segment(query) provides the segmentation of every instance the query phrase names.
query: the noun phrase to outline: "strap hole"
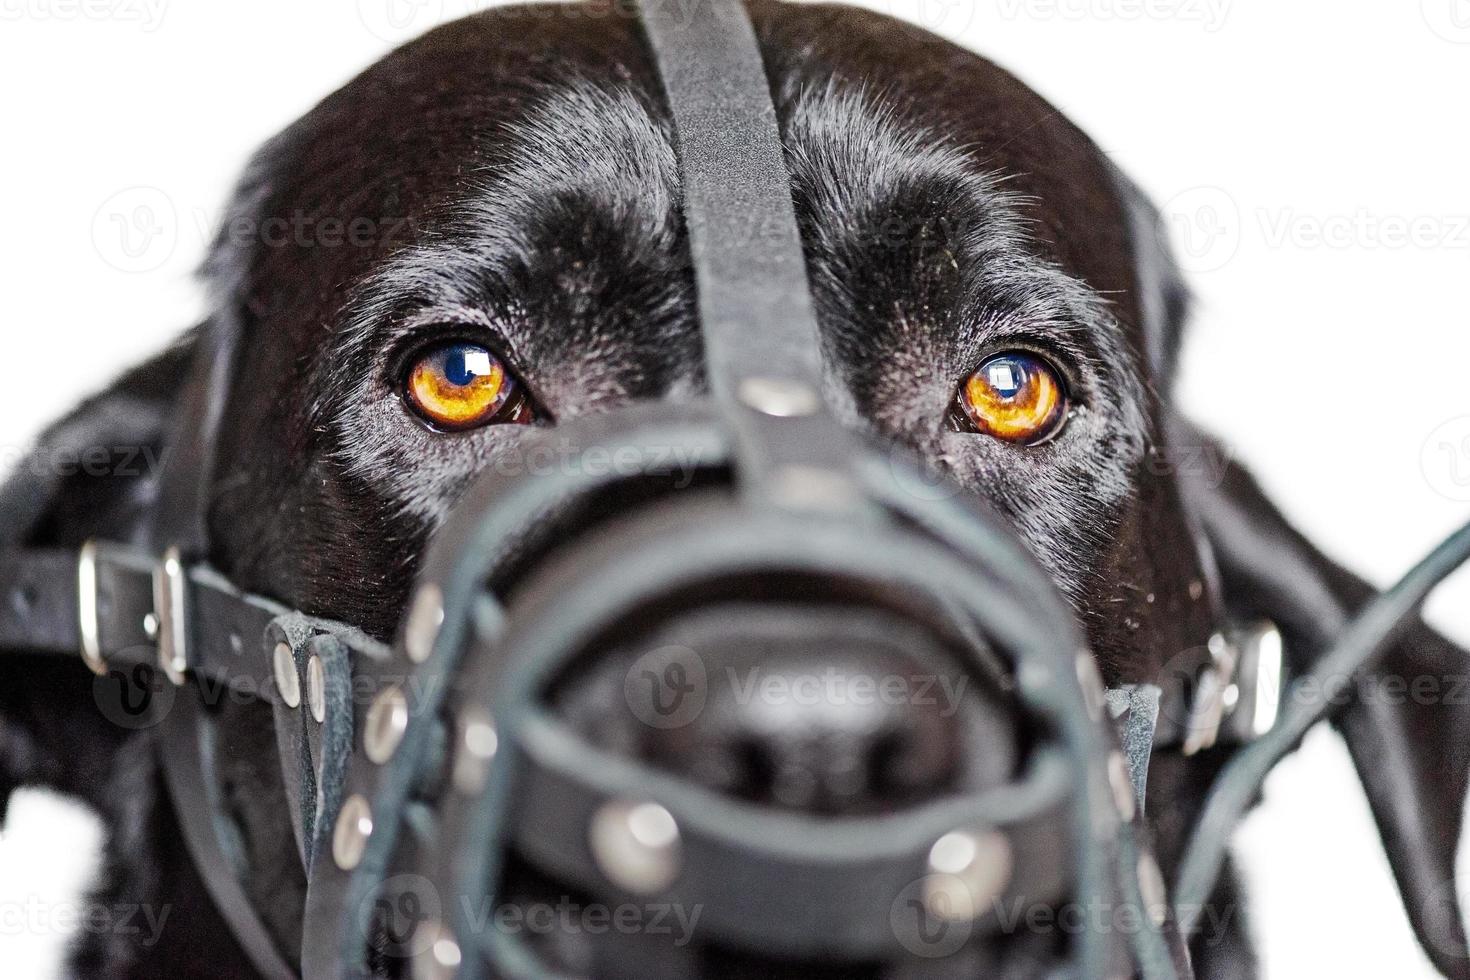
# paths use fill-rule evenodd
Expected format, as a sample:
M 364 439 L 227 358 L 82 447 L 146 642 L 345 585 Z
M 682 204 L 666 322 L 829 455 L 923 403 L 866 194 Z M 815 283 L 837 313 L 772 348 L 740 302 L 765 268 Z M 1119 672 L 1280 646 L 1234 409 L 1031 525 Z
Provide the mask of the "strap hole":
M 11 595 L 11 605 L 16 614 L 23 616 L 29 615 L 38 598 L 38 592 L 33 584 L 27 583 L 13 588 Z

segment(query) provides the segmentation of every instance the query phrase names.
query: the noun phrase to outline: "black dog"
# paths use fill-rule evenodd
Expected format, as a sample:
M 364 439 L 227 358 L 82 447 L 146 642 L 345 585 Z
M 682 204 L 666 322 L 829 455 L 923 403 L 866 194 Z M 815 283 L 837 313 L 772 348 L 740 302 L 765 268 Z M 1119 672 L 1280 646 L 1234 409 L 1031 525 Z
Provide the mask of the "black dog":
M 678 399 L 701 391 L 700 347 L 667 111 L 643 43 L 626 13 L 598 1 L 584 6 L 497 9 L 442 28 L 385 58 L 266 146 L 250 167 L 206 268 L 215 310 L 247 323 L 248 348 L 232 388 L 212 506 L 213 564 L 241 586 L 391 638 L 427 537 L 474 474 L 513 456 L 526 430 L 642 399 Z M 1296 536 L 1238 468 L 1212 481 L 1187 459 L 1221 450 L 1173 415 L 1170 390 L 1187 303 L 1148 206 L 1087 138 L 1021 83 L 981 58 L 877 15 L 838 7 L 753 2 L 752 9 L 778 110 L 834 391 L 853 424 L 923 454 L 1004 513 L 1071 601 L 1109 682 L 1148 678 L 1217 629 L 1218 595 L 1234 615 L 1275 619 L 1297 665 L 1308 663 L 1371 591 Z M 0 790 L 42 783 L 90 800 L 111 829 L 99 900 L 172 909 L 158 944 L 85 934 L 71 964 L 82 977 L 248 976 L 235 941 L 211 909 L 159 792 L 149 732 L 126 732 L 98 716 L 85 670 L 15 655 L 0 658 Z M 1432 705 L 1359 698 L 1339 713 L 1417 927 L 1436 929 L 1435 891 L 1450 877 L 1470 762 L 1470 712 L 1446 697 Z M 237 823 L 240 878 L 284 951 L 299 948 L 303 890 L 280 788 L 261 762 L 275 752 L 269 716 L 231 707 L 225 793 Z M 154 489 L 150 474 L 130 475 L 119 473 L 16 482 L 4 496 L 4 543 L 76 545 L 91 537 L 134 538 Z M 158 453 L 193 340 L 189 336 L 46 433 L 41 448 L 132 445 Z M 1034 439 L 988 435 L 958 393 L 979 367 L 1001 353 L 1052 375 L 1067 404 Z M 452 342 L 505 367 L 504 403 L 468 421 L 440 408 L 412 382 L 417 369 Z M 1220 753 L 1159 756 L 1149 785 L 1150 815 L 1168 874 Z M 1227 926 L 1195 941 L 1195 967 L 1205 978 L 1255 975 L 1233 883 L 1214 899 Z M 1380 668 L 1400 677 L 1448 676 L 1459 652 L 1417 627 Z M 1237 542 L 1273 549 L 1266 564 Z

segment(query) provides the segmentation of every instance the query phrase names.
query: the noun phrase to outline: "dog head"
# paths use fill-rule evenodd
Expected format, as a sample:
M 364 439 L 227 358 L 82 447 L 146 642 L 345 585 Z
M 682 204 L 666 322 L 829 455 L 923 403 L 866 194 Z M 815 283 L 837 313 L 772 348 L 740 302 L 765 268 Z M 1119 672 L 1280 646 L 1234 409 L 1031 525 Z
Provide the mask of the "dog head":
M 207 266 L 213 316 L 236 320 L 246 341 L 228 399 L 209 514 L 214 564 L 240 586 L 388 639 L 402 615 L 425 545 L 463 489 L 485 470 L 522 466 L 528 432 L 646 400 L 686 401 L 704 392 L 702 352 L 669 112 L 637 26 L 614 6 L 498 8 L 446 26 L 387 56 L 271 142 L 249 166 Z M 1219 625 L 1221 578 L 1196 511 L 1202 491 L 1181 475 L 1180 454 L 1214 449 L 1176 420 L 1169 399 L 1187 302 L 1148 205 L 1090 140 L 1016 79 L 984 59 L 870 13 L 838 7 L 751 5 L 776 105 L 828 369 L 828 396 L 854 428 L 927 460 L 1000 513 L 1069 600 L 1109 682 L 1154 678 L 1179 652 L 1203 646 Z M 242 767 L 233 785 L 253 886 L 288 949 L 293 921 L 276 790 Z M 1039 428 L 1010 439 L 977 416 L 970 382 L 1006 384 L 981 370 L 1000 358 L 1003 371 L 1044 375 L 1059 404 Z M 59 495 L 48 524 L 55 539 L 81 538 L 132 520 L 152 492 L 146 482 Z M 421 374 L 466 372 L 467 356 L 500 373 L 496 407 L 468 422 L 438 410 Z M 1158 827 L 1165 864 L 1177 850 L 1204 777 L 1165 763 L 1149 793 L 1174 810 Z M 160 434 L 179 381 L 180 351 L 136 373 L 117 390 L 151 407 Z

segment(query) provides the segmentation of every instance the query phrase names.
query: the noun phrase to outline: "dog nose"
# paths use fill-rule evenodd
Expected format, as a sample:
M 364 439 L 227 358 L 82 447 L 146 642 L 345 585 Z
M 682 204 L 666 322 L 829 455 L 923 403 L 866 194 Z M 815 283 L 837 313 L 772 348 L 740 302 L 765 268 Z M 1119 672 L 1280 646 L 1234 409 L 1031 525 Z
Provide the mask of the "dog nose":
M 993 679 L 958 660 L 940 640 L 904 620 L 867 608 L 821 608 L 734 604 L 688 613 L 605 657 L 562 688 L 557 699 L 564 717 L 587 739 L 718 792 L 764 806 L 828 816 L 848 816 L 896 811 L 934 798 L 1001 783 L 1013 776 L 1021 750 L 1017 722 Z

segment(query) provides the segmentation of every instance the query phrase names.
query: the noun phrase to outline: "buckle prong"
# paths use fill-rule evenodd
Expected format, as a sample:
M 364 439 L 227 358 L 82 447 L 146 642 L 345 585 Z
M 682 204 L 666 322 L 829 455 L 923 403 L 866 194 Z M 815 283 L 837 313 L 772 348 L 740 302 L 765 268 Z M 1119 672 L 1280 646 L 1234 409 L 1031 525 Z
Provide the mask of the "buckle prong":
M 162 561 L 156 566 L 154 574 L 154 603 L 158 626 L 158 663 L 165 675 L 177 686 L 183 686 L 188 668 L 188 639 L 185 603 L 185 574 L 181 551 L 177 546 L 171 546 L 165 551 Z
M 77 572 L 80 651 L 83 662 L 96 675 L 105 676 L 109 671 L 101 646 L 98 587 L 98 564 L 99 546 L 95 540 L 87 540 L 79 550 Z

